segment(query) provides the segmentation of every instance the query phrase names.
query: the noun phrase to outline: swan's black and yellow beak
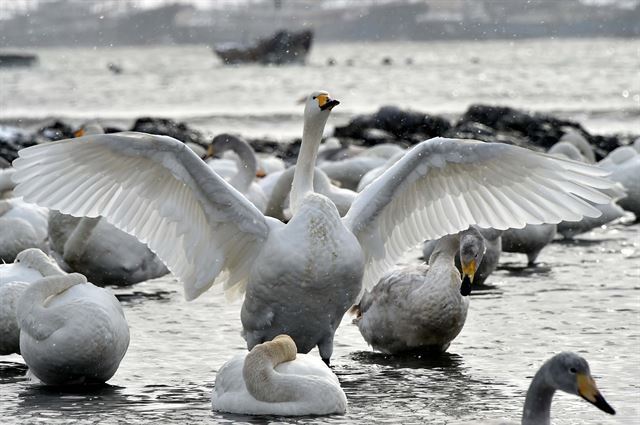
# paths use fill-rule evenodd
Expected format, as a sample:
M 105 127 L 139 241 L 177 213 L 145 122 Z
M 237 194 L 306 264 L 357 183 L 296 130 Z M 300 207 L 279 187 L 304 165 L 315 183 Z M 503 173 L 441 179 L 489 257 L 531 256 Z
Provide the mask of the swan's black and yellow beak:
M 321 110 L 330 110 L 334 107 L 338 105 L 340 103 L 338 100 L 332 99 L 329 96 L 329 95 L 323 94 L 317 96 L 317 98 L 318 104 Z
M 576 376 L 578 388 L 578 392 L 581 397 L 601 410 L 607 413 L 614 415 L 615 411 L 606 401 L 597 388 L 595 382 L 591 376 L 587 374 L 579 373 Z
M 477 264 L 475 260 L 476 259 L 472 259 L 467 263 L 462 262 L 462 271 L 463 279 L 468 276 L 471 282 L 472 284 L 473 282 L 475 273 L 476 273 L 477 268 Z
M 214 150 L 213 145 L 209 145 L 207 149 L 206 157 L 204 158 L 209 158 L 214 156 L 215 154 L 215 148 Z
M 84 128 L 80 128 L 80 129 L 74 132 L 74 137 L 76 138 L 84 136 L 85 132 Z

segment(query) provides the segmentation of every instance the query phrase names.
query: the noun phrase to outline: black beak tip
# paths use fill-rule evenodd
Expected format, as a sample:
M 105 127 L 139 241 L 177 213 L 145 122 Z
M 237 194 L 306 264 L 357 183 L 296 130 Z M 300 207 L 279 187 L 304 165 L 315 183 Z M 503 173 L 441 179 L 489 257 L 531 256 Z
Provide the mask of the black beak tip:
M 592 402 L 586 398 L 584 399 L 598 408 L 606 413 L 613 415 L 617 414 L 616 413 L 615 411 L 608 403 L 600 394 L 599 394 L 595 396 L 595 402 Z
M 323 110 L 330 110 L 334 107 L 340 104 L 340 103 L 338 100 L 332 99 L 328 101 L 319 109 Z
M 471 282 L 469 277 L 465 276 L 462 281 L 460 292 L 462 296 L 469 296 L 471 292 Z

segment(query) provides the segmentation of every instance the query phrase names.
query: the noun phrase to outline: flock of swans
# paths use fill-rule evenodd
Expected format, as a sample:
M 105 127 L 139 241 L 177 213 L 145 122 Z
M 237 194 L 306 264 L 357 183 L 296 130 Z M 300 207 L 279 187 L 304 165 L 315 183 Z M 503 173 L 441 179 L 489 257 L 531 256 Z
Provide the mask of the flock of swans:
M 13 264 L 0 264 L 0 332 L 0 354 L 21 353 L 34 380 L 53 385 L 104 382 L 114 374 L 129 345 L 129 330 L 121 307 L 113 294 L 95 285 L 130 284 L 171 272 L 182 282 L 186 299 L 193 300 L 218 283 L 229 297 L 244 296 L 241 312 L 242 332 L 249 351 L 236 356 L 219 370 L 212 399 L 215 410 L 236 413 L 290 415 L 345 413 L 348 401 L 329 365 L 333 351 L 334 333 L 349 309 L 364 339 L 377 350 L 389 353 L 444 351 L 464 327 L 472 284 L 483 283 L 496 267 L 501 250 L 526 253 L 531 264 L 557 231 L 569 237 L 620 216 L 623 207 L 638 214 L 638 152 L 626 147 L 595 167 L 583 143 L 569 138 L 548 155 L 509 145 L 454 139 L 431 138 L 406 151 L 394 146 L 379 146 L 369 153 L 316 167 L 318 157 L 331 155 L 320 144 L 331 109 L 340 103 L 321 90 L 308 96 L 305 105 L 302 143 L 295 167 L 286 169 L 281 161 L 257 158 L 246 142 L 232 135 L 216 136 L 208 153 L 234 151 L 234 159 L 203 161 L 192 149 L 171 137 L 131 132 L 101 134 L 100 129 L 87 128 L 84 136 L 22 149 L 12 168 L 0 173 L 0 190 L 13 190 L 14 198 L 0 201 L 0 226 L 15 233 L 1 233 L 0 256 Z M 585 360 L 573 353 L 560 353 L 545 363 L 534 377 L 525 402 L 522 424 L 549 424 L 551 400 L 556 389 L 578 395 L 608 413 L 615 413 L 598 392 Z M 424 253 L 429 266 L 392 267 L 405 251 L 426 239 Z M 306 354 L 317 346 L 320 358 Z M 259 185 L 253 177 L 268 174 Z

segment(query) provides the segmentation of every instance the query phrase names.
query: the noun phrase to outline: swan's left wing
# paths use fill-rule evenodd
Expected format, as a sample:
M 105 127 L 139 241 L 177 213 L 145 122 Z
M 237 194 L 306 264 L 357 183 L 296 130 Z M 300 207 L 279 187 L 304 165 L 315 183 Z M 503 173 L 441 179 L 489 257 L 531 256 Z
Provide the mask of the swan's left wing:
M 613 183 L 604 178 L 608 173 L 595 167 L 509 145 L 466 140 L 437 138 L 418 144 L 393 166 L 358 194 L 343 221 L 359 240 L 365 253 L 364 289 L 372 287 L 383 273 L 409 248 L 426 239 L 436 239 L 446 234 L 454 234 L 473 225 L 494 229 L 522 228 L 526 224 L 557 223 L 563 220 L 578 220 L 584 216 L 597 217 L 601 213 L 586 201 L 597 203 L 608 203 L 611 199 L 599 190 L 612 187 Z

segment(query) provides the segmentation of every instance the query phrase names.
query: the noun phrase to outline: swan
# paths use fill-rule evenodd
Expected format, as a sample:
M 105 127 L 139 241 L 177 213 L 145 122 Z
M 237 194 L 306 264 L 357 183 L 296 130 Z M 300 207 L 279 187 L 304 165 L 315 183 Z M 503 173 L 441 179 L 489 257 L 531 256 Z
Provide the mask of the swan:
M 477 268 L 481 264 L 485 248 L 484 239 L 478 230 L 472 227 L 460 234 L 443 236 L 438 242 L 429 260 L 429 265 L 409 266 L 393 270 L 384 275 L 372 290 L 364 294 L 359 304 L 352 307 L 351 312 L 356 315 L 354 321 L 367 343 L 377 350 L 390 354 L 395 354 L 404 352 L 439 353 L 446 351 L 452 341 L 461 331 L 465 322 L 469 305 L 470 285 L 474 278 Z M 460 257 L 463 271 L 463 280 L 455 267 L 454 262 L 457 253 Z
M 19 198 L 0 199 L 0 261 L 9 262 L 13 262 L 19 252 L 29 248 L 38 248 L 48 252 L 48 245 L 47 220 L 48 210 L 24 201 Z
M 291 218 L 288 210 L 285 213 L 285 205 L 288 204 L 288 200 L 295 171 L 295 166 L 280 173 L 276 183 L 272 188 L 265 214 L 283 221 L 287 221 Z M 340 216 L 344 216 L 349 209 L 356 195 L 355 191 L 334 186 L 324 172 L 317 168 L 314 171 L 313 187 L 315 191 L 329 198 L 335 205 Z
M 354 156 L 339 160 L 322 162 L 318 167 L 327 174 L 330 179 L 339 182 L 342 188 L 356 191 L 363 176 L 372 170 L 384 165 L 390 157 L 405 151 L 401 147 L 391 144 L 380 144 L 361 151 Z
M 232 174 L 227 171 L 230 175 L 229 182 L 233 187 L 243 194 L 263 213 L 266 209 L 268 200 L 261 188 L 254 180 L 258 172 L 258 161 L 252 147 L 245 140 L 233 135 L 224 133 L 219 135 L 214 138 L 208 148 L 207 155 L 221 154 L 229 150 L 237 154 L 238 160 L 235 167 L 236 171 Z M 208 163 L 214 171 L 217 171 L 215 165 L 216 161 L 212 161 Z
M 56 385 L 94 383 L 103 383 L 110 379 L 116 371 L 127 350 L 129 342 L 129 328 L 120 304 L 113 294 L 105 289 L 94 286 L 83 276 L 76 273 L 44 277 L 34 282 L 26 288 L 17 303 L 16 310 L 17 321 L 20 329 L 20 352 L 32 375 L 45 384 Z
M 168 273 L 166 266 L 147 246 L 134 237 L 116 228 L 101 217 L 91 218 L 87 217 L 79 218 L 54 211 L 50 211 L 48 220 L 49 238 L 52 254 L 59 264 L 68 271 L 77 272 L 84 275 L 93 283 L 100 286 L 110 285 L 121 286 L 133 284 L 162 276 Z
M 640 221 L 640 177 L 640 154 L 633 147 L 627 146 L 617 148 L 608 155 L 608 156 L 598 163 L 598 167 L 611 172 L 610 179 L 623 185 L 627 195 L 617 201 L 618 205 L 624 209 L 632 212 L 636 215 L 636 220 Z
M 570 130 L 559 139 L 559 143 L 566 143 L 570 144 L 576 148 L 580 154 L 584 158 L 583 162 L 586 162 L 592 164 L 596 162 L 596 158 L 595 153 L 593 148 L 589 142 L 579 131 L 575 130 Z
M 0 166 L 0 199 L 13 197 L 12 190 L 15 186 L 15 184 L 12 180 L 12 175 L 16 172 L 12 167 L 2 168 Z
M 562 221 L 557 226 L 557 233 L 561 234 L 564 238 L 572 238 L 577 235 L 602 226 L 623 216 L 625 211 L 615 202 L 626 195 L 623 187 L 619 185 L 607 191 L 607 194 L 612 197 L 612 201 L 607 204 L 594 204 L 593 206 L 601 211 L 601 215 L 595 218 L 585 217 L 578 221 Z M 566 141 L 560 141 L 552 146 L 547 153 L 557 156 L 561 156 L 578 161 L 585 162 L 589 162 L 588 158 L 582 155 L 576 146 Z
M 474 278 L 474 283 L 477 287 L 483 285 L 486 280 L 496 269 L 498 265 L 502 248 L 502 231 L 493 229 L 485 229 L 476 227 L 484 241 L 485 250 L 482 263 L 479 264 Z M 439 242 L 439 240 L 424 241 L 422 248 L 423 257 L 428 264 L 432 253 Z M 459 254 L 455 255 L 455 264 L 458 271 L 462 272 Z
M 539 255 L 543 248 L 549 244 L 555 237 L 557 230 L 557 224 L 529 224 L 521 229 L 507 229 L 502 234 L 502 252 L 523 253 L 527 255 L 528 261 L 528 266 L 534 266 Z
M 294 341 L 287 335 L 278 335 L 271 341 L 258 344 L 248 353 L 239 354 L 223 365 L 216 376 L 215 387 L 212 396 L 213 410 L 232 413 L 289 416 L 342 414 L 346 412 L 347 400 L 336 376 L 319 358 L 303 354 L 296 355 L 297 348 Z
M 291 220 L 286 224 L 262 214 L 253 204 L 214 172 L 184 144 L 170 137 L 131 132 L 87 136 L 22 149 L 14 162 L 16 193 L 26 200 L 78 216 L 101 216 L 149 245 L 183 284 L 187 301 L 198 297 L 215 283 L 222 283 L 228 298 L 245 294 L 241 310 L 242 333 L 249 349 L 284 332 L 292 336 L 300 353 L 306 353 L 317 346 L 322 359 L 328 363 L 332 354 L 334 333 L 344 314 L 404 252 L 422 240 L 455 234 L 471 225 L 501 229 L 600 214 L 585 201 L 607 203 L 610 198 L 599 190 L 613 185 L 598 168 L 509 145 L 456 139 L 436 138 L 415 145 L 405 156 L 356 196 L 347 214 L 341 218 L 335 205 L 325 196 L 314 192 L 313 183 L 317 150 L 331 109 L 340 103 L 321 90 L 310 94 L 305 103 L 303 134 L 291 191 Z
M 585 359 L 573 352 L 562 352 L 547 360 L 539 369 L 533 378 L 526 395 L 521 422 L 522 425 L 551 425 L 550 413 L 551 405 L 554 394 L 557 390 L 579 396 L 608 414 L 614 415 L 615 411 L 607 402 L 599 391 L 591 375 L 589 365 Z
M 15 353 L 20 353 L 19 340 L 20 332 L 16 317 L 16 303 L 28 285 L 46 276 L 57 275 L 65 273 L 44 252 L 35 248 L 30 248 L 19 253 L 12 264 L 0 264 L 0 356 Z
M 404 156 L 405 152 L 403 149 L 401 152 L 398 152 L 389 158 L 382 166 L 374 168 L 366 173 L 362 178 L 358 184 L 357 192 L 360 192 L 368 185 L 374 180 L 381 175 L 401 158 Z

